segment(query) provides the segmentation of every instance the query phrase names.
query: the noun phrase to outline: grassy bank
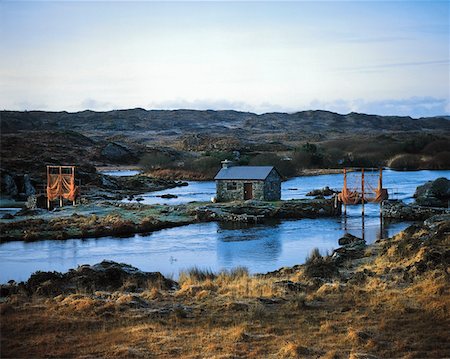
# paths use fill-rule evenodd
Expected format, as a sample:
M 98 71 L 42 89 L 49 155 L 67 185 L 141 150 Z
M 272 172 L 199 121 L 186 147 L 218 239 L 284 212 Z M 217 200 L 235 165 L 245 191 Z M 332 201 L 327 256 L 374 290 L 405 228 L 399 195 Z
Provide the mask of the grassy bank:
M 190 213 L 190 205 L 171 207 L 160 205 L 149 206 L 137 204 L 129 204 L 117 202 L 101 202 L 97 201 L 87 205 L 69 206 L 60 208 L 55 211 L 48 211 L 43 209 L 35 210 L 27 210 L 16 215 L 11 219 L 0 222 L 1 242 L 16 240 L 32 241 L 46 239 L 64 240 L 70 238 L 87 238 L 109 236 L 125 236 L 137 233 L 145 233 L 167 228 L 189 224 L 196 222 L 195 215 Z
M 162 229 L 190 224 L 197 222 L 217 221 L 250 222 L 260 221 L 270 218 L 313 218 L 334 216 L 340 214 L 340 207 L 334 209 L 334 202 L 330 199 L 308 199 L 272 202 L 253 201 L 243 202 L 217 203 L 219 204 L 195 202 L 171 206 L 165 205 L 144 205 L 136 203 L 97 201 L 84 205 L 62 207 L 54 211 L 48 211 L 43 209 L 33 210 L 24 210 L 0 222 L 1 242 L 19 240 L 30 241 L 46 239 L 62 240 L 72 238 L 87 238 L 109 236 L 125 236 L 137 233 L 146 233 Z
M 91 288 L 54 296 L 28 295 L 20 291 L 3 299 L 1 306 L 2 323 L 1 340 L 1 357 L 90 357 L 235 358 L 363 358 L 386 357 L 418 358 L 429 357 L 441 358 L 450 356 L 448 337 L 449 286 L 446 257 L 448 259 L 450 220 L 447 216 L 430 221 L 423 225 L 411 227 L 390 239 L 385 239 L 365 248 L 357 257 L 343 262 L 334 262 L 315 253 L 303 266 L 288 267 L 266 275 L 250 276 L 244 268 L 216 274 L 196 269 L 181 274 L 177 289 L 168 289 L 153 281 L 135 289 L 128 281 L 114 291 L 97 291 Z

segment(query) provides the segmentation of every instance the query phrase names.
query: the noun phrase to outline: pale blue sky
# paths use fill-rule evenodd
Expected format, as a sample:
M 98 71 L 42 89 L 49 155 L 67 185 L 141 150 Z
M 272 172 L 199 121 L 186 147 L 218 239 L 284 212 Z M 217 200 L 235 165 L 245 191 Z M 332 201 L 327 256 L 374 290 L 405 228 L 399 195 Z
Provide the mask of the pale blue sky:
M 352 111 L 419 116 L 450 114 L 449 78 L 450 56 L 449 2 L 418 1 L 376 2 L 365 1 L 267 2 L 158 2 L 0 1 L 0 108 L 15 110 L 105 110 L 135 107 L 169 109 L 178 108 L 246 110 L 256 112 L 325 109 L 344 113 Z

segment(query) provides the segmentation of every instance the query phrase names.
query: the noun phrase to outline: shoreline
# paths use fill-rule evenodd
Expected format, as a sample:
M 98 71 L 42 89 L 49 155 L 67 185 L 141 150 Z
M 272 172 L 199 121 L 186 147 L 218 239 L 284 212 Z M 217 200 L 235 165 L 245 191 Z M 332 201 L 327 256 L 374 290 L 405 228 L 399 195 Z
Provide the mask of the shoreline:
M 151 355 L 164 358 L 183 357 L 199 357 L 198 348 L 202 348 L 202 355 L 210 357 L 259 357 L 282 358 L 290 357 L 355 358 L 372 358 L 395 357 L 400 353 L 407 353 L 412 357 L 447 357 L 449 353 L 447 344 L 449 285 L 446 272 L 446 253 L 449 244 L 446 232 L 450 223 L 450 216 L 433 218 L 417 225 L 413 225 L 396 235 L 367 245 L 358 237 L 342 237 L 342 246 L 329 257 L 312 253 L 306 263 L 263 274 L 251 275 L 243 268 L 216 273 L 194 268 L 184 272 L 177 282 L 164 277 L 158 272 L 143 272 L 129 265 L 106 261 L 93 265 L 81 266 L 65 273 L 45 272 L 35 273 L 26 282 L 1 285 L 2 342 L 1 357 L 41 357 L 46 356 L 69 357 L 127 357 L 136 352 L 141 358 Z
M 340 208 L 334 208 L 334 201 L 330 199 L 304 199 L 274 202 L 249 201 L 245 202 L 215 203 L 197 202 L 170 206 L 164 205 L 149 205 L 117 202 L 99 201 L 83 205 L 62 207 L 55 211 L 48 211 L 44 209 L 32 210 L 26 210 L 0 222 L 0 229 L 2 233 L 0 244 L 12 241 L 63 240 L 77 238 L 96 238 L 110 236 L 114 237 L 132 235 L 138 233 L 148 233 L 163 229 L 196 223 L 213 221 L 224 222 L 245 222 L 254 223 L 272 218 L 284 219 L 309 218 L 336 216 L 340 214 Z

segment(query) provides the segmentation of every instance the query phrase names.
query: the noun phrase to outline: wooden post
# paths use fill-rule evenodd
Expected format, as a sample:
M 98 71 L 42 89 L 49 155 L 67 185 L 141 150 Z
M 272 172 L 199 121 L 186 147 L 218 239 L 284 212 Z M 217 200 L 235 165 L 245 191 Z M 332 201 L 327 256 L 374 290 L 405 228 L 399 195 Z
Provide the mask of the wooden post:
M 346 168 L 344 168 L 344 192 L 346 192 L 347 184 L 347 177 Z M 346 217 L 347 211 L 347 205 L 344 201 L 344 214 Z
M 74 187 L 75 185 L 75 166 L 72 166 L 72 178 L 71 180 L 73 184 Z M 73 202 L 73 206 L 77 205 L 76 204 L 76 200 L 74 196 Z
M 47 200 L 47 208 L 49 211 L 50 207 L 50 201 L 48 195 L 47 190 L 50 184 L 49 172 L 50 170 L 49 171 L 49 166 L 47 166 L 47 186 L 46 190 Z
M 379 172 L 379 190 L 381 191 L 383 188 L 383 184 L 382 171 L 382 167 L 380 167 Z M 382 215 L 382 205 L 383 201 L 380 201 L 380 218 Z
M 364 210 L 363 211 L 361 219 L 362 217 L 362 239 L 365 240 L 365 219 Z M 364 209 L 364 207 L 362 208 Z
M 361 197 L 362 205 L 362 215 L 364 215 L 364 190 L 365 192 L 364 184 L 364 168 L 362 168 L 361 179 L 362 199 Z
M 62 182 L 62 168 L 63 167 L 59 166 L 59 180 L 61 184 Z M 60 193 L 59 196 L 60 202 L 59 200 L 60 204 L 60 207 L 63 207 L 63 200 L 62 193 Z

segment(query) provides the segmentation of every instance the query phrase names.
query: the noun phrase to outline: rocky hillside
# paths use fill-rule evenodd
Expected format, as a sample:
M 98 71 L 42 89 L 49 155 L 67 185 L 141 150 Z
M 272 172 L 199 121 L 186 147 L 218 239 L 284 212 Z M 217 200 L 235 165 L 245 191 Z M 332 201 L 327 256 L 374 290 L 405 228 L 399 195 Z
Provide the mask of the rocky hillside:
M 253 113 L 232 111 L 160 110 L 146 110 L 139 109 L 119 110 L 104 112 L 84 111 L 75 113 L 32 111 L 27 112 L 7 111 L 0 111 L 2 133 L 13 132 L 21 130 L 72 130 L 84 133 L 90 133 L 100 131 L 110 135 L 119 132 L 135 132 L 151 134 L 178 135 L 185 133 L 233 134 L 244 138 L 249 135 L 299 132 L 303 134 L 320 134 L 324 136 L 335 134 L 344 134 L 350 131 L 357 133 L 403 132 L 418 131 L 450 131 L 450 122 L 444 118 L 430 118 L 414 119 L 410 117 L 382 116 L 353 113 L 343 115 L 326 111 L 303 111 L 290 114 L 286 113 L 267 113 L 259 115 Z
M 217 172 L 221 160 L 230 159 L 242 165 L 275 165 L 285 177 L 294 176 L 306 168 L 370 167 L 385 166 L 400 169 L 448 169 L 450 156 L 450 121 L 445 118 L 431 118 L 413 119 L 409 117 L 382 116 L 353 113 L 345 115 L 324 111 L 306 111 L 294 113 L 269 113 L 258 115 L 253 113 L 232 111 L 150 110 L 134 109 L 103 112 L 85 111 L 75 113 L 32 111 L 0 111 L 1 145 L 1 179 L 0 194 L 13 195 L 17 193 L 31 194 L 27 189 L 45 182 L 45 165 L 77 165 L 80 180 L 85 184 L 102 185 L 101 179 L 95 171 L 95 167 L 117 165 L 138 165 L 155 177 L 175 179 L 212 179 Z

